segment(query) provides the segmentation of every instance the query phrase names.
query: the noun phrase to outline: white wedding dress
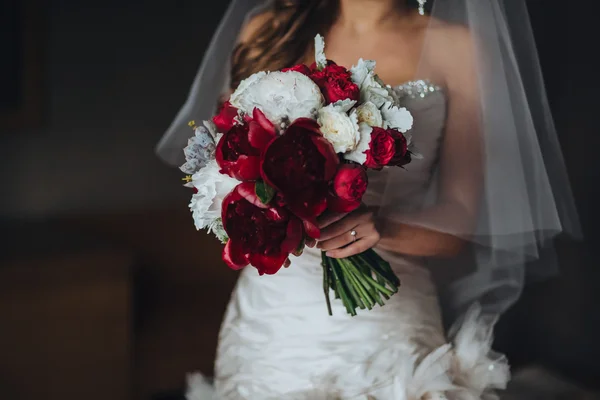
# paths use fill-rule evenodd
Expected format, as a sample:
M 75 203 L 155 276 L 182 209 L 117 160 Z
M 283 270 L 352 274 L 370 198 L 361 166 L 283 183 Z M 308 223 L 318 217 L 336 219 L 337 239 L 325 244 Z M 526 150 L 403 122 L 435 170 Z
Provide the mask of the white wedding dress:
M 328 316 L 322 286 L 321 255 L 317 249 L 306 249 L 301 258 L 292 257 L 292 265 L 272 276 L 259 276 L 254 268 L 248 267 L 243 270 L 232 296 L 221 328 L 214 386 L 199 374 L 189 376 L 188 400 L 348 400 L 495 399 L 494 390 L 503 388 L 510 377 L 505 358 L 490 351 L 492 322 L 480 317 L 478 308 L 473 307 L 449 336 L 443 328 L 436 289 L 427 270 L 418 260 L 387 252 L 379 252 L 389 262 L 402 283 L 400 290 L 384 306 L 361 312 L 355 317 L 348 316 L 340 301 L 332 300 L 333 316 Z M 424 195 L 436 165 L 446 117 L 446 101 L 443 90 L 424 81 L 414 81 L 398 87 L 398 93 L 404 104 L 414 115 L 413 141 L 425 158 L 415 160 L 402 171 L 404 182 L 402 193 L 407 199 Z M 382 192 L 387 170 L 371 174 L 366 203 L 375 202 Z

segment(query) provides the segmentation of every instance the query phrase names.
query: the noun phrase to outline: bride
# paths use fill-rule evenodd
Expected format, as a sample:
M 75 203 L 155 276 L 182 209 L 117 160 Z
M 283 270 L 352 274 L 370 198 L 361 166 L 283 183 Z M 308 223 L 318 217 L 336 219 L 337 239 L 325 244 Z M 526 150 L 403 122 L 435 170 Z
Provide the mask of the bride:
M 388 169 L 372 174 L 364 207 L 347 215 L 327 214 L 320 217 L 321 239 L 274 276 L 259 276 L 254 268 L 244 268 L 232 296 L 221 329 L 213 387 L 200 374 L 189 377 L 188 400 L 363 399 L 392 400 L 444 399 L 494 399 L 510 378 L 507 359 L 491 350 L 493 321 L 517 299 L 523 286 L 526 262 L 539 258 L 555 234 L 577 228 L 571 195 L 547 104 L 525 6 L 520 1 L 472 0 L 437 0 L 433 6 L 424 0 L 414 4 L 407 0 L 289 0 L 263 1 L 237 0 L 231 4 L 208 49 L 187 102 L 157 148 L 160 156 L 170 164 L 181 164 L 190 119 L 209 119 L 219 99 L 252 73 L 312 62 L 312 41 L 317 32 L 325 35 L 327 57 L 349 67 L 360 58 L 377 60 L 377 72 L 414 116 L 413 141 L 422 156 L 402 169 Z M 374 247 L 391 265 L 403 285 L 385 306 L 350 317 L 339 302 L 334 303 L 331 317 L 323 306 L 321 250 L 333 257 L 346 257 Z M 545 273 L 552 272 L 552 265 L 544 264 Z M 229 61 L 232 74 L 224 72 Z M 444 321 L 454 323 L 448 331 Z

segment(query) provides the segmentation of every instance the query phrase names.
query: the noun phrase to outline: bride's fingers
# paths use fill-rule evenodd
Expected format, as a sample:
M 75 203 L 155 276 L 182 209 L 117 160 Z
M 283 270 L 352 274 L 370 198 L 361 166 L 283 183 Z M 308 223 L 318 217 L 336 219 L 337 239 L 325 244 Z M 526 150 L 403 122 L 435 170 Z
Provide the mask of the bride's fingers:
M 351 214 L 340 220 L 332 224 L 321 230 L 319 241 L 325 241 L 344 234 L 345 233 L 350 231 L 357 226 L 364 223 L 370 219 L 370 214 L 366 213 L 359 213 L 357 214 Z
M 318 246 L 321 250 L 326 251 L 335 249 L 343 247 L 365 236 L 366 235 L 359 233 L 362 231 L 359 226 L 354 229 L 356 232 L 356 236 L 351 235 L 352 229 L 342 234 L 331 239 L 323 241 L 319 241 Z
M 340 220 L 345 217 L 348 213 L 344 213 L 324 212 L 317 220 L 317 221 L 319 229 L 323 229 L 332 224 Z
M 317 243 L 317 240 L 312 238 L 306 238 L 305 241 L 306 246 L 310 248 L 314 248 Z
M 335 258 L 343 258 L 358 254 L 363 252 L 375 246 L 378 241 L 377 237 L 370 236 L 358 240 L 355 242 L 345 247 L 327 251 L 326 254 L 328 257 Z

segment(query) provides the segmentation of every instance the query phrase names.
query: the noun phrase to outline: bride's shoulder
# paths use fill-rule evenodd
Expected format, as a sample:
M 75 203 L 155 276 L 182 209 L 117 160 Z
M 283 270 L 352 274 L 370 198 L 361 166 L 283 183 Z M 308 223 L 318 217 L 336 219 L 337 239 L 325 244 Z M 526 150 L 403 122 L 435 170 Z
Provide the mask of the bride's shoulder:
M 248 20 L 242 29 L 239 35 L 238 41 L 243 43 L 251 40 L 255 34 L 257 34 L 265 25 L 269 24 L 272 20 L 274 16 L 274 11 L 268 10 L 257 14 L 248 19 Z

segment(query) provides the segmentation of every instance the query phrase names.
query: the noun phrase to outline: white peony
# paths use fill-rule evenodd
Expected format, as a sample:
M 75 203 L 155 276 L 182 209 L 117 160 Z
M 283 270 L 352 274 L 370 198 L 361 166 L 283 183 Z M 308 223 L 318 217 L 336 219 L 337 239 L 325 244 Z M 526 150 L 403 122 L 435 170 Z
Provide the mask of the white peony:
M 235 107 L 240 108 L 239 103 L 240 96 L 245 93 L 247 89 L 260 79 L 267 75 L 267 72 L 262 71 L 255 73 L 240 82 L 237 88 L 234 92 L 230 97 L 229 102 Z
M 373 129 L 371 126 L 364 122 L 359 124 L 359 130 L 360 138 L 356 148 L 352 151 L 344 155 L 344 158 L 347 160 L 356 162 L 362 165 L 366 162 L 366 155 L 365 153 L 369 148 L 371 140 L 371 133 Z
M 243 81 L 230 99 L 232 105 L 247 114 L 251 114 L 255 107 L 259 108 L 272 123 L 277 127 L 303 117 L 314 118 L 315 114 L 324 105 L 324 99 L 319 88 L 310 78 L 296 71 L 259 73 Z
M 219 167 L 215 160 L 211 160 L 207 165 L 198 172 L 192 176 L 191 182 L 187 185 L 196 188 L 198 192 L 193 195 L 189 207 L 192 212 L 195 225 L 198 230 L 205 228 L 211 225 L 216 219 L 221 217 L 221 205 L 225 196 L 230 193 L 239 182 L 229 176 L 219 172 Z
M 373 127 L 383 127 L 383 117 L 381 112 L 375 104 L 369 101 L 364 103 L 357 107 L 356 111 L 359 123 L 363 122 Z
M 331 143 L 336 153 L 345 153 L 355 149 L 360 138 L 357 115 L 354 111 L 349 115 L 346 113 L 355 105 L 355 101 L 346 99 L 329 105 L 320 109 L 318 113 L 317 122 L 319 123 L 323 137 Z
M 413 118 L 411 113 L 405 108 L 396 106 L 390 102 L 386 102 L 381 109 L 381 113 L 383 117 L 384 121 L 384 127 L 398 130 L 404 133 L 411 129 L 413 124 Z

